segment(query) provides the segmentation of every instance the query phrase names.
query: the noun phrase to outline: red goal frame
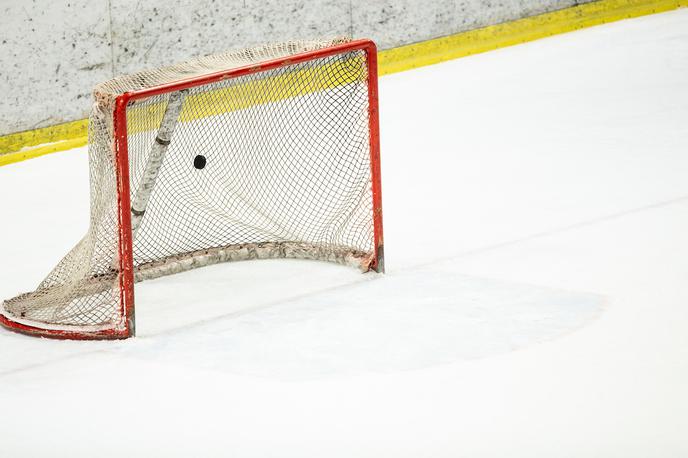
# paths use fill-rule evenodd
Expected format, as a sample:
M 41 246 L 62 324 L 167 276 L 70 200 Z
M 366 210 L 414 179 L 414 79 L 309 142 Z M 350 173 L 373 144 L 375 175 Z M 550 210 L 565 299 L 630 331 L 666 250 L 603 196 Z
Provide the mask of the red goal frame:
M 127 108 L 130 102 L 158 95 L 270 70 L 285 66 L 353 51 L 364 51 L 366 55 L 368 79 L 369 145 L 370 153 L 375 257 L 370 268 L 379 272 L 384 271 L 384 260 L 380 165 L 377 49 L 375 43 L 368 39 L 361 39 L 313 51 L 301 53 L 256 64 L 194 77 L 150 88 L 125 93 L 117 97 L 113 115 L 114 144 L 118 202 L 118 238 L 119 278 L 121 323 L 116 327 L 95 331 L 80 331 L 39 328 L 19 323 L 0 314 L 0 324 L 14 331 L 51 338 L 83 340 L 124 339 L 135 335 L 134 273 L 128 143 L 127 122 Z

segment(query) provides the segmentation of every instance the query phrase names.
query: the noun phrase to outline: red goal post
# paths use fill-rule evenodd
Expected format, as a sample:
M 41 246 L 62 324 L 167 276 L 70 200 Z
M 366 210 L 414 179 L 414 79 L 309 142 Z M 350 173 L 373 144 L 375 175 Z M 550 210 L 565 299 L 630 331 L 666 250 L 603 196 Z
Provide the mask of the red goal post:
M 34 292 L 21 295 L 4 302 L 0 314 L 0 324 L 19 332 L 48 337 L 74 339 L 121 339 L 135 335 L 134 282 L 226 260 L 285 257 L 328 260 L 351 265 L 355 264 L 363 270 L 384 271 L 380 162 L 377 69 L 377 53 L 375 44 L 370 40 L 355 40 L 340 42 L 319 48 L 282 56 L 228 69 L 204 73 L 135 90 L 129 90 L 116 96 L 111 119 L 114 161 L 114 174 L 116 193 L 116 211 L 117 251 L 111 260 L 112 272 L 92 271 L 89 277 L 79 283 L 48 279 Z M 132 135 L 128 127 L 128 114 L 131 107 L 138 102 L 204 86 L 225 82 L 257 74 L 257 81 L 270 81 L 267 77 L 262 80 L 260 75 L 285 68 L 297 67 L 313 73 L 309 63 L 353 52 L 363 52 L 366 69 L 368 158 L 366 164 L 369 169 L 368 187 L 371 193 L 359 199 L 357 206 L 327 216 L 327 221 L 350 218 L 343 223 L 348 231 L 358 231 L 357 240 L 371 240 L 372 247 L 365 241 L 345 252 L 333 242 L 299 238 L 297 242 L 280 239 L 232 244 L 231 249 L 247 252 L 240 256 L 227 252 L 229 246 L 218 248 L 211 243 L 181 255 L 177 254 L 172 267 L 161 266 L 173 256 L 166 252 L 157 259 L 136 252 L 132 219 L 131 145 Z M 113 279 L 116 291 L 112 292 L 113 297 L 118 296 L 119 302 L 113 311 L 101 311 L 97 318 L 86 317 L 86 310 L 91 314 L 97 307 L 97 301 L 91 300 L 87 308 L 83 303 L 78 310 L 75 305 L 78 293 L 104 296 L 107 292 L 102 285 Z M 60 304 L 53 297 L 60 288 L 69 290 L 65 296 L 70 305 Z M 372 233 L 367 237 L 363 223 L 350 223 L 351 218 L 372 222 Z M 62 262 L 78 260 L 73 251 L 82 251 L 78 245 Z M 273 198 L 270 209 L 281 215 L 282 209 Z M 317 144 L 319 148 L 330 148 L 329 143 L 320 144 L 321 139 L 311 140 L 310 145 Z M 347 176 L 353 186 L 359 186 L 360 177 L 355 179 Z M 338 231 L 322 229 L 322 233 L 345 232 L 341 227 Z M 320 194 L 330 183 L 325 183 L 316 189 Z M 346 142 L 344 130 L 337 141 Z M 298 224 L 298 220 L 291 221 L 281 225 Z M 312 199 L 317 193 L 313 190 L 307 198 Z M 204 258 L 203 262 L 194 264 L 194 259 Z M 290 138 L 295 134 L 288 132 L 283 138 Z M 159 133 L 156 142 L 164 144 Z M 296 166 L 289 164 L 285 174 Z M 369 211 L 373 212 L 367 216 L 356 216 Z M 339 113 L 333 108 L 327 115 Z M 263 165 L 254 167 L 263 173 Z M 315 209 L 313 218 L 321 218 Z M 58 267 L 50 275 L 62 272 Z M 313 222 L 306 221 L 307 225 L 316 226 Z M 94 209 L 92 188 L 92 215 Z M 69 314 L 63 312 L 71 306 Z M 303 199 L 295 202 L 311 202 Z M 33 314 L 36 318 L 24 318 Z M 345 77 L 343 85 L 349 84 Z

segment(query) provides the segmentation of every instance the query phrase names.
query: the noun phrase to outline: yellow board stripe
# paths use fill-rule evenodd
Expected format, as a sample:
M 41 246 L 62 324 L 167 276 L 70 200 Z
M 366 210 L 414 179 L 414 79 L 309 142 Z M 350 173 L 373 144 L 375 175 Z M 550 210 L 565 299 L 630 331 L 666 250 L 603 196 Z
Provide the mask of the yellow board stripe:
M 259 105 L 285 100 L 298 96 L 321 91 L 359 81 L 365 74 L 362 67 L 355 68 L 363 62 L 355 58 L 337 61 L 318 68 L 317 72 L 307 68 L 255 80 L 248 83 L 233 85 L 216 90 L 193 95 L 186 98 L 178 120 L 183 123 Z M 166 104 L 160 102 L 131 107 L 127 110 L 127 133 L 132 135 L 150 130 L 160 125 Z
M 599 0 L 594 2 L 544 14 L 435 39 L 382 51 L 378 55 L 379 75 L 385 75 L 522 43 L 553 35 L 629 18 L 667 11 L 688 6 L 688 0 Z M 87 130 L 87 119 L 8 135 L 0 137 L 0 166 L 55 152 L 69 149 L 86 144 Z
M 602 0 L 553 12 L 444 37 L 391 49 L 381 52 L 379 56 L 380 70 L 381 75 L 394 73 L 518 44 L 554 35 L 615 21 L 672 10 L 688 6 L 688 0 Z
M 15 133 L 4 136 L 0 136 L 0 158 L 3 154 L 17 152 L 24 148 L 77 138 L 87 136 L 88 119 L 84 119 L 75 121 L 32 130 Z
M 87 145 L 87 135 L 74 138 L 60 141 L 33 148 L 6 154 L 0 154 L 0 167 L 10 164 L 30 159 L 57 152 L 64 151 Z

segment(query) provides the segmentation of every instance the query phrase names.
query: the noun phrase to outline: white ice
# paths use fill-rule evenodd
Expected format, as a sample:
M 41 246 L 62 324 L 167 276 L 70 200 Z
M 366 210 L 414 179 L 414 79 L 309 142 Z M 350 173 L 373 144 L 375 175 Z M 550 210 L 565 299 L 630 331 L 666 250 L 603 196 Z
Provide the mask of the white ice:
M 0 330 L 0 457 L 72 456 L 393 457 L 688 457 L 688 52 L 688 9 L 598 27 L 386 77 L 380 80 L 383 183 L 387 274 L 381 277 L 326 263 L 280 260 L 218 265 L 136 285 L 138 337 L 124 342 L 70 342 L 36 339 Z M 88 219 L 88 170 L 84 148 L 0 168 L 0 299 L 32 289 L 85 231 Z

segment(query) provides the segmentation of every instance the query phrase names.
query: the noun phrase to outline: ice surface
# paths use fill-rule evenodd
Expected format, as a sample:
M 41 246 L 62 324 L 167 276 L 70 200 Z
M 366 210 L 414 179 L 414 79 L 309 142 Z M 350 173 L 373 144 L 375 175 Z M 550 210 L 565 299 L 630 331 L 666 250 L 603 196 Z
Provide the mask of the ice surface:
M 58 342 L 0 332 L 0 457 L 58 456 L 415 457 L 607 457 L 688 456 L 688 282 L 688 129 L 688 9 L 598 27 L 380 79 L 383 185 L 388 275 L 363 275 L 346 267 L 303 261 L 261 261 L 220 265 L 136 285 L 138 338 L 122 342 Z M 87 229 L 87 157 L 78 150 L 0 168 L 0 260 L 0 298 L 32 288 Z
M 560 335 L 580 327 L 601 313 L 603 299 L 595 295 L 568 292 L 459 275 L 433 268 L 424 268 L 371 277 L 366 281 L 336 287 L 258 308 L 236 312 L 229 317 L 179 331 L 173 338 L 158 338 L 131 349 L 130 356 L 233 373 L 289 380 L 303 380 L 327 376 L 358 375 L 375 372 L 387 373 L 420 368 L 507 352 Z

